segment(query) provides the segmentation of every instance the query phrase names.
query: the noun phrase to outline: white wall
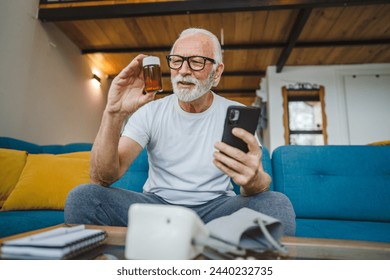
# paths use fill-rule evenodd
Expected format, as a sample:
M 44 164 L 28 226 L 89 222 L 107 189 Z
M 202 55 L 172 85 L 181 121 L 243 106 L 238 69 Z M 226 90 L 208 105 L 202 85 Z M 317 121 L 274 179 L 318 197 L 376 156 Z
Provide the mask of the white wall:
M 80 51 L 53 23 L 43 23 L 36 18 L 39 0 L 28 1 L 0 0 L 0 136 L 12 137 L 40 144 L 64 144 L 74 142 L 92 142 L 97 132 L 106 100 L 106 84 L 103 78 L 102 88 L 96 88 L 91 84 L 92 66 L 88 62 L 87 58 L 81 55 Z
M 347 112 L 348 124 L 348 129 L 351 144 L 365 144 L 377 141 L 390 140 L 390 75 L 350 75 L 344 77 L 346 96 Z
M 308 82 L 325 86 L 325 108 L 327 119 L 328 144 L 333 145 L 343 145 L 356 144 L 356 141 L 351 141 L 350 128 L 356 126 L 356 123 L 362 120 L 348 117 L 347 108 L 352 105 L 347 103 L 346 78 L 353 75 L 362 76 L 370 76 L 381 75 L 385 76 L 390 74 L 390 64 L 366 64 L 364 65 L 317 66 L 297 67 L 285 67 L 281 73 L 276 73 L 276 67 L 272 66 L 267 68 L 268 98 L 268 105 L 269 121 L 266 135 L 268 139 L 264 139 L 264 144 L 272 151 L 279 146 L 284 145 L 283 108 L 283 101 L 281 92 L 281 88 L 286 85 L 298 82 Z M 370 97 L 372 102 L 370 107 L 381 111 L 381 115 L 388 116 L 389 107 L 388 100 L 390 93 L 389 87 L 386 94 L 376 92 L 374 84 Z M 389 127 L 388 120 L 381 119 L 371 125 L 377 126 L 377 131 Z M 354 94 L 350 92 L 348 94 L 349 102 L 354 102 Z M 382 140 L 383 135 L 372 135 L 372 139 Z M 387 103 L 387 107 L 382 105 Z

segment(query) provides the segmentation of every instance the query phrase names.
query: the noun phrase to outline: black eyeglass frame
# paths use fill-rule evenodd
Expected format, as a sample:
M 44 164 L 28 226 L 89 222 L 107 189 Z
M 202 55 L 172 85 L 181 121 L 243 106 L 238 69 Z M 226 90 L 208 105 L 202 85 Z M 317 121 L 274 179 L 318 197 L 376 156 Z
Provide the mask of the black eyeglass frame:
M 192 71 L 201 71 L 205 68 L 206 64 L 206 61 L 208 61 L 214 64 L 216 64 L 216 61 L 213 59 L 208 57 L 200 56 L 188 56 L 188 57 L 177 55 L 167 55 L 166 57 L 168 65 L 169 68 L 175 70 L 180 70 L 186 60 L 189 67 Z M 190 60 L 192 58 L 201 58 L 205 61 L 203 63 L 203 67 L 200 69 L 193 69 L 191 65 Z M 171 57 L 180 57 L 182 60 L 181 65 L 178 67 L 171 67 L 170 62 Z

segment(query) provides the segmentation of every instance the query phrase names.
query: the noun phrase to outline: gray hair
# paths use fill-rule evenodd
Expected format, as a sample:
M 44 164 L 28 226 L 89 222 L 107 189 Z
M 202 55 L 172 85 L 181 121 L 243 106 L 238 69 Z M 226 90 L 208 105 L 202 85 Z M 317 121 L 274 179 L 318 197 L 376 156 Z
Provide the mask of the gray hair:
M 213 43 L 214 47 L 214 52 L 213 52 L 215 56 L 214 58 L 217 64 L 222 63 L 222 51 L 220 43 L 218 39 L 214 34 L 209 31 L 205 29 L 199 28 L 190 28 L 183 30 L 174 44 L 171 50 L 171 54 L 176 44 L 177 40 L 184 36 L 188 35 L 197 34 L 201 34 L 205 35 L 211 39 Z

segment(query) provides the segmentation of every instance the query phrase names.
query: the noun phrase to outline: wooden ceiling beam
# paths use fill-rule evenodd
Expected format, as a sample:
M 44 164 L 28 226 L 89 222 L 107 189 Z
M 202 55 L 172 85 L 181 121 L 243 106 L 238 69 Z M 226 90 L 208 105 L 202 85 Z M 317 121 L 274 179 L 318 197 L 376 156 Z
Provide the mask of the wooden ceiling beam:
M 347 40 L 331 41 L 316 41 L 296 42 L 294 48 L 307 48 L 330 47 L 340 47 L 372 45 L 386 45 L 390 44 L 390 38 L 385 38 L 383 39 L 352 40 L 346 41 Z M 157 46 L 155 47 L 147 47 L 125 48 L 98 48 L 82 49 L 81 52 L 82 54 L 105 53 L 129 53 L 152 52 L 169 52 L 171 48 L 170 46 Z M 261 49 L 266 49 L 283 48 L 287 47 L 287 43 L 270 43 L 266 44 L 249 44 L 229 45 L 225 45 L 221 48 L 224 50 L 238 50 Z
M 101 53 L 128 53 L 135 52 L 133 53 L 144 52 L 168 52 L 171 50 L 171 46 L 157 46 L 155 47 L 149 47 L 115 48 L 99 48 L 83 49 L 81 50 L 82 54 Z M 286 43 L 271 43 L 267 44 L 246 44 L 230 45 L 226 45 L 222 46 L 222 50 L 237 50 L 260 49 L 266 49 L 281 48 L 285 47 Z
M 306 9 L 301 9 L 298 14 L 292 29 L 290 33 L 287 45 L 283 50 L 278 60 L 276 68 L 276 72 L 279 73 L 281 72 L 298 39 L 298 38 L 302 31 L 311 13 L 312 9 L 310 8 L 304 8 Z
M 347 40 L 331 41 L 321 41 L 317 42 L 313 41 L 307 42 L 298 42 L 296 43 L 294 48 L 311 48 L 332 47 L 347 47 L 360 46 L 381 45 L 390 45 L 390 38 L 382 38 L 384 39 L 380 39 L 358 40 L 353 40 L 345 41 Z
M 58 2 L 40 0 L 41 1 L 38 13 L 38 18 L 43 21 L 53 22 L 56 21 L 79 20 L 118 18 L 152 16 L 158 16 L 186 14 L 232 12 L 266 10 L 301 9 L 353 6 L 364 5 L 389 4 L 389 0 L 297 0 L 285 1 L 283 0 L 253 0 L 249 1 L 235 0 L 219 0 L 207 1 L 201 0 L 179 1 L 153 2 L 119 4 L 99 5 L 95 2 L 93 6 L 67 6 L 65 1 L 62 7 L 50 8 L 50 3 L 58 5 Z

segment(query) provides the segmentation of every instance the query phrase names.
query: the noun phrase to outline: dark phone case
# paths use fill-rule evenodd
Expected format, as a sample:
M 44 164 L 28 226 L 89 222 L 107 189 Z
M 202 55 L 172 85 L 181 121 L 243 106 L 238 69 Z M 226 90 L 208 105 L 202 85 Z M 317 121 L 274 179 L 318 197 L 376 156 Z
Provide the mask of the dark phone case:
M 224 125 L 224 129 L 222 138 L 222 142 L 226 143 L 239 149 L 246 153 L 248 152 L 248 148 L 246 143 L 242 140 L 236 137 L 232 134 L 232 130 L 234 127 L 238 127 L 242 128 L 246 130 L 252 134 L 254 134 L 257 127 L 260 114 L 260 108 L 255 107 L 235 106 L 228 106 L 227 112 Z M 240 110 L 239 117 L 237 122 L 233 124 L 229 121 L 229 117 L 231 113 L 231 110 Z

